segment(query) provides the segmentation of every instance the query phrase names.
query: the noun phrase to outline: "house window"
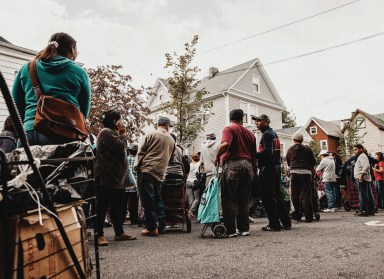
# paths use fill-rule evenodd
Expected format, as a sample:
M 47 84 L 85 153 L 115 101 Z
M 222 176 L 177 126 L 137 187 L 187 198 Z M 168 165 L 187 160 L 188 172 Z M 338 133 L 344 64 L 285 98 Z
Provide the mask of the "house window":
M 327 140 L 320 140 L 320 149 L 323 150 L 328 150 L 328 145 Z
M 366 126 L 365 119 L 363 117 L 359 117 L 357 118 L 356 119 L 356 128 L 358 129 L 362 129 L 366 128 Z
M 260 78 L 258 76 L 254 75 L 252 77 L 252 86 L 253 92 L 260 93 Z
M 249 108 L 250 122 L 252 118 L 252 117 L 256 117 L 258 114 L 258 106 L 251 104 L 250 104 Z
M 164 94 L 163 89 L 159 89 L 159 100 L 162 101 L 163 97 Z
M 243 110 L 244 114 L 243 121 L 243 123 L 248 123 L 248 103 L 240 102 L 240 109 Z
M 314 126 L 310 127 L 310 135 L 316 135 L 317 133 L 317 126 Z

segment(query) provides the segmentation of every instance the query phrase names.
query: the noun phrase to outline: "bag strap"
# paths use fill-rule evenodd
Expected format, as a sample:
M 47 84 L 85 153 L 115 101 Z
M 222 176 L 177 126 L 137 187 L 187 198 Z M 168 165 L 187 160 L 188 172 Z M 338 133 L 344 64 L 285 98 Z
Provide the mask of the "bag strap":
M 29 63 L 29 67 L 28 67 L 31 80 L 32 84 L 36 96 L 37 102 L 43 94 L 42 93 L 37 76 L 36 65 L 36 59 L 34 59 Z

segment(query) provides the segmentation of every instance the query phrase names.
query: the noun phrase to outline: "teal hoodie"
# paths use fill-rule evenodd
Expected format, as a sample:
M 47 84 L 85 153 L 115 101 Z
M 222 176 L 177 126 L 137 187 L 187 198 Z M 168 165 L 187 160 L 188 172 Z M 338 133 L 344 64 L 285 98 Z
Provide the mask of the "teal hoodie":
M 89 114 L 91 93 L 89 79 L 85 70 L 76 64 L 73 60 L 57 55 L 48 61 L 38 60 L 36 64 L 37 75 L 43 95 L 48 95 L 68 102 L 78 107 L 86 119 Z M 12 94 L 24 124 L 24 129 L 27 131 L 33 130 L 33 126 L 36 112 L 37 101 L 32 85 L 28 68 L 30 62 L 26 62 L 22 67 L 18 73 L 14 82 L 12 90 Z

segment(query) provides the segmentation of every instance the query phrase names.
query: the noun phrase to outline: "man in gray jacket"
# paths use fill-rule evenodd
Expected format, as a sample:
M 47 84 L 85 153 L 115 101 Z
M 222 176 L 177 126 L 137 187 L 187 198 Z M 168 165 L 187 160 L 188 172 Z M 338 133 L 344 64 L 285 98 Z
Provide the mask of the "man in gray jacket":
M 319 156 L 322 160 L 315 170 L 318 172 L 322 172 L 322 181 L 323 181 L 328 204 L 327 209 L 323 210 L 323 212 L 333 212 L 337 209 L 335 204 L 336 202 L 336 177 L 335 170 L 336 168 L 334 160 L 328 155 L 328 151 L 324 150 L 320 150 Z
M 166 169 L 175 148 L 175 142 L 169 133 L 171 125 L 169 118 L 164 117 L 160 117 L 157 124 L 158 126 L 157 130 L 149 133 L 145 136 L 141 142 L 137 155 L 134 166 L 138 179 L 138 188 L 143 208 L 144 206 L 145 224 L 146 229 L 141 232 L 141 235 L 146 236 L 156 236 L 160 233 L 164 232 L 165 228 L 165 209 L 163 201 L 160 195 L 160 187 L 165 178 Z
M 370 174 L 370 166 L 368 156 L 364 152 L 364 147 L 360 144 L 356 144 L 353 149 L 355 154 L 357 158 L 354 168 L 354 176 L 358 185 L 360 202 L 360 212 L 356 213 L 355 216 L 366 217 L 374 214 L 374 202 L 371 185 L 372 178 Z

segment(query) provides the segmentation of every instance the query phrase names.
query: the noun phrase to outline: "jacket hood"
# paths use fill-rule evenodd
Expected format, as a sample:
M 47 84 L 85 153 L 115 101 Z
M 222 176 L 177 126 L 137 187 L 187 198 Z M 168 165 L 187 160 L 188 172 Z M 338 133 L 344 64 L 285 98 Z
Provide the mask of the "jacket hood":
M 56 72 L 60 71 L 66 67 L 75 63 L 74 61 L 62 56 L 56 55 L 50 60 L 38 60 L 37 62 L 40 67 L 45 71 L 50 72 Z
M 292 147 L 292 149 L 296 151 L 300 151 L 306 148 L 305 147 L 303 144 L 294 144 Z
M 204 146 L 208 148 L 215 144 L 216 142 L 216 140 L 207 140 L 204 144 Z

